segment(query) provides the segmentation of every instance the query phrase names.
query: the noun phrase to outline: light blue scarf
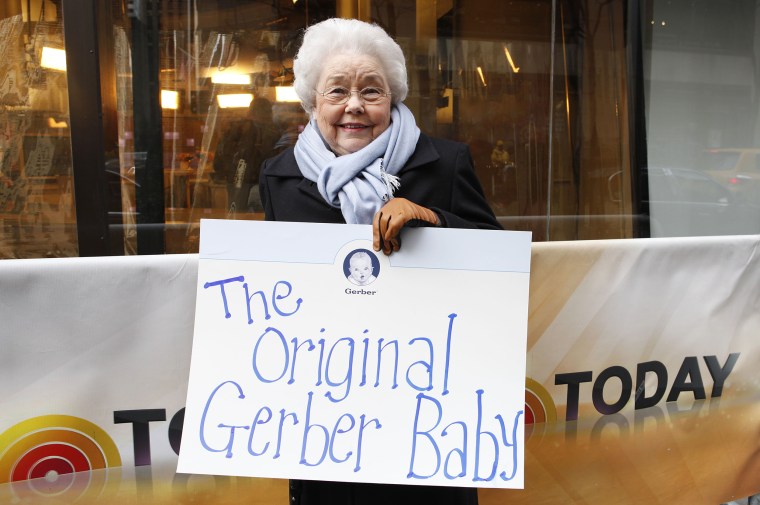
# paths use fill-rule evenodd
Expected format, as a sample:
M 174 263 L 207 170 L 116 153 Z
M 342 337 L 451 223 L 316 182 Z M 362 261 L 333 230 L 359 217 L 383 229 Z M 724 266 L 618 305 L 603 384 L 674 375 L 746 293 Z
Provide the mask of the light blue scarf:
M 420 133 L 412 113 L 402 102 L 392 107 L 390 126 L 367 146 L 356 152 L 338 157 L 327 147 L 313 118 L 296 141 L 294 153 L 299 168 L 304 177 L 316 183 L 321 196 L 332 206 L 340 209 L 348 224 L 371 224 L 375 214 L 393 195 L 399 184 L 397 174 L 414 152 Z

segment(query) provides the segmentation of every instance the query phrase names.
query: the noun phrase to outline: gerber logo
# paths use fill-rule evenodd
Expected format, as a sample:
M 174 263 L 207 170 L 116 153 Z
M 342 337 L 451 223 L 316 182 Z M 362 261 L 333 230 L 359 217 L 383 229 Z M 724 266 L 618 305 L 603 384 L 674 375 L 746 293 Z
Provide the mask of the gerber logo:
M 76 474 L 84 471 L 121 466 L 121 458 L 116 446 L 110 436 L 98 426 L 82 418 L 64 415 L 47 415 L 28 419 L 17 424 L 0 434 L 0 483 L 23 481 L 45 478 L 28 484 L 40 487 L 37 491 L 41 494 L 54 495 L 73 499 L 78 497 L 68 495 L 81 493 L 82 487 L 74 485 L 75 481 L 90 473 Z

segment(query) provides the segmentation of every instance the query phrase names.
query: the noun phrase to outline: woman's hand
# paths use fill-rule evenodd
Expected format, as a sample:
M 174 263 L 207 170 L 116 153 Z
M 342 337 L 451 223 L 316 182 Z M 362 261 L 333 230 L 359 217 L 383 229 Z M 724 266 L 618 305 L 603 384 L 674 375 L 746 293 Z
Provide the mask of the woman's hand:
M 399 234 L 402 228 L 411 222 L 412 225 L 422 223 L 435 226 L 440 225 L 440 219 L 435 212 L 425 207 L 420 206 L 404 198 L 393 198 L 380 209 L 376 214 L 373 221 L 373 247 L 376 252 L 382 250 L 385 255 L 389 255 L 400 248 L 400 239 Z

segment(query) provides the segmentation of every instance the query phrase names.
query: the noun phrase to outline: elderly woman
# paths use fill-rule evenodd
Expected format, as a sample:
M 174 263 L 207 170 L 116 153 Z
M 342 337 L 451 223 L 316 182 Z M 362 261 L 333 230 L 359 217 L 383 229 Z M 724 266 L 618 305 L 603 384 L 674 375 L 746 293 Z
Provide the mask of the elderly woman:
M 333 223 L 373 224 L 373 249 L 389 254 L 400 249 L 400 231 L 405 226 L 428 226 L 496 229 L 500 227 L 486 201 L 473 169 L 469 150 L 465 144 L 431 138 L 421 133 L 411 112 L 403 103 L 408 91 L 406 66 L 401 48 L 379 27 L 356 20 L 330 19 L 308 28 L 294 63 L 295 89 L 311 119 L 293 147 L 264 162 L 260 180 L 261 197 L 267 220 Z M 303 505 L 322 504 L 376 504 L 399 503 L 472 504 L 477 502 L 476 489 L 291 481 L 291 502 Z

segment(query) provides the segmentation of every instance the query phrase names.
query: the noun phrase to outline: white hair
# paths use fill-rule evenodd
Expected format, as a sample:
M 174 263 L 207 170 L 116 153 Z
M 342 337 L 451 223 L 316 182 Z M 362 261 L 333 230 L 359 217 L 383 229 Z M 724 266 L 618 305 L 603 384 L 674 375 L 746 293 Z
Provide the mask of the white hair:
M 331 18 L 311 26 L 305 32 L 301 46 L 294 60 L 293 68 L 295 77 L 294 88 L 301 101 L 301 105 L 307 113 L 311 113 L 316 103 L 316 86 L 326 59 L 335 55 L 352 55 L 371 56 L 379 61 L 385 73 L 385 77 L 389 83 L 392 103 L 399 103 L 405 99 L 408 92 L 407 73 L 404 55 L 400 47 L 381 27 L 354 19 Z

